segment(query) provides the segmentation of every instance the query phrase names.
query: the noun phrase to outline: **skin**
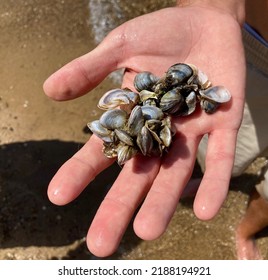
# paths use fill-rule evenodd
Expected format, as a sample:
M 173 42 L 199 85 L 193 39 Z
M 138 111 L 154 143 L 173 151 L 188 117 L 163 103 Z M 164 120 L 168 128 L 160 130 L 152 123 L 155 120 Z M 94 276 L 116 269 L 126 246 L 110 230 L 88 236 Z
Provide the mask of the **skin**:
M 267 201 L 262 198 L 257 191 L 254 191 L 249 202 L 248 208 L 245 214 L 237 228 L 236 234 L 237 252 L 238 259 L 242 259 L 255 260 L 262 259 L 262 257 L 255 242 L 255 234 L 265 228 L 268 224 L 268 215 L 267 217 L 268 209 L 268 205 Z
M 71 62 L 48 78 L 44 85 L 44 91 L 51 98 L 57 100 L 67 100 L 79 97 L 91 90 L 97 85 L 111 72 L 120 68 L 126 68 L 122 86 L 133 88 L 133 79 L 138 72 L 148 70 L 160 76 L 172 65 L 178 62 L 192 63 L 205 72 L 214 85 L 224 85 L 232 94 L 231 102 L 224 104 L 214 115 L 209 115 L 198 109 L 193 115 L 183 118 L 172 118 L 177 131 L 172 146 L 168 154 L 161 158 L 137 156 L 127 162 L 107 195 L 101 204 L 89 229 L 87 237 L 88 248 L 95 255 L 101 257 L 108 256 L 116 250 L 125 231 L 136 209 L 142 203 L 141 207 L 134 220 L 134 230 L 139 237 L 146 240 L 156 239 L 164 233 L 172 217 L 184 188 L 191 176 L 196 157 L 197 147 L 202 136 L 208 132 L 209 140 L 205 172 L 194 201 L 194 211 L 197 217 L 204 220 L 212 219 L 219 210 L 227 195 L 234 157 L 237 132 L 241 122 L 244 103 L 245 69 L 240 23 L 231 11 L 205 4 L 196 3 L 162 10 L 136 18 L 122 25 L 111 32 L 98 47 L 87 54 Z M 92 180 L 99 173 L 114 162 L 102 154 L 102 141 L 93 135 L 86 144 L 57 171 L 48 188 L 49 200 L 58 205 L 64 205 L 75 199 Z

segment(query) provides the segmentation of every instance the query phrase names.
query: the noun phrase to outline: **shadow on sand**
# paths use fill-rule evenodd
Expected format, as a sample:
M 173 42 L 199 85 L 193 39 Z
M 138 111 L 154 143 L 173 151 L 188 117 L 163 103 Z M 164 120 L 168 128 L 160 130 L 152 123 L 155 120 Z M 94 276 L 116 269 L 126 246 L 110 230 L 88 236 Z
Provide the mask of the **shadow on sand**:
M 47 187 L 51 179 L 60 166 L 76 152 L 83 145 L 79 143 L 48 140 L 46 141 L 31 141 L 8 144 L 0 146 L 0 245 L 1 249 L 19 247 L 40 246 L 55 247 L 66 246 L 85 237 L 89 226 L 101 202 L 120 171 L 120 167 L 116 163 L 96 177 L 96 178 L 75 201 L 65 206 L 56 206 L 49 202 L 47 195 Z M 123 253 L 130 251 L 139 244 L 140 240 L 133 231 L 131 222 L 119 249 L 110 259 L 121 259 Z M 230 188 L 235 191 L 242 191 L 249 194 L 253 188 L 254 184 L 258 182 L 259 176 L 244 174 L 232 180 Z M 68 250 L 64 259 L 96 259 L 88 252 L 85 242 L 81 242 L 73 249 Z M 188 208 L 192 208 L 193 199 L 185 199 L 180 202 Z M 196 165 L 193 176 L 197 177 L 201 175 L 200 167 Z M 267 236 L 267 231 L 263 231 L 258 237 Z
M 56 206 L 49 202 L 47 195 L 47 187 L 51 179 L 60 166 L 76 152 L 82 145 L 81 143 L 65 142 L 54 140 L 49 141 L 33 141 L 8 144 L 0 146 L 0 201 L 1 205 L 0 220 L 0 248 L 6 248 L 36 246 L 62 246 L 67 245 L 86 236 L 87 231 L 90 224 L 100 203 L 120 171 L 119 165 L 115 164 L 106 170 L 96 178 L 76 200 L 65 206 Z M 70 258 L 87 259 L 91 257 L 83 242 L 76 250 L 67 255 L 66 259 Z M 128 241 L 129 247 L 135 246 L 139 241 L 130 227 L 126 234 Z M 119 258 L 120 254 L 118 252 L 115 258 Z

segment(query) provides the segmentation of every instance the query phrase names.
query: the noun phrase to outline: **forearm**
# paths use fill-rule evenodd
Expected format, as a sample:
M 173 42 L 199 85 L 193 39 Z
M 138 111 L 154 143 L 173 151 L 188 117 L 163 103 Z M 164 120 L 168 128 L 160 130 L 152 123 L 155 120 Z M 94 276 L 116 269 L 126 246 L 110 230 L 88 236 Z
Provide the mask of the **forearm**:
M 245 0 L 177 0 L 177 6 L 183 7 L 186 6 L 193 5 L 197 5 L 211 8 L 215 8 L 224 12 L 231 14 L 239 23 L 241 25 L 244 23 L 245 19 Z

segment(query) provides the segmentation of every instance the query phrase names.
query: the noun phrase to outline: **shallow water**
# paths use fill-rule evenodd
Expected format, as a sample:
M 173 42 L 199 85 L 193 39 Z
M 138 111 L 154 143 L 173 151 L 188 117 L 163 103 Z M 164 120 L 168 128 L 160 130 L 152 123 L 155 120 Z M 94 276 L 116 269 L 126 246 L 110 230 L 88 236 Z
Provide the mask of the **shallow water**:
M 112 30 L 124 22 L 140 15 L 174 5 L 176 1 L 172 0 L 141 1 L 135 0 L 133 1 L 115 0 L 108 1 L 104 0 L 89 0 L 89 20 L 92 25 L 92 30 L 94 34 L 94 39 L 97 43 L 101 42 L 106 35 Z
M 109 1 L 103 0 L 89 0 L 89 21 L 91 25 L 92 29 L 92 33 L 96 44 L 100 43 L 105 37 L 109 32 L 121 24 L 131 19 L 146 13 L 155 11 L 166 7 L 173 6 L 177 2 L 173 0 L 141 1 L 135 0 L 135 1 L 113 0 Z M 121 83 L 123 70 L 119 70 L 110 74 L 110 78 L 116 83 Z
M 1 0 L 0 11 L 0 24 L 2 32 L 0 39 L 0 120 L 0 201 L 1 205 L 0 220 L 0 259 L 94 259 L 85 246 L 84 239 L 89 225 L 99 204 L 120 170 L 116 164 L 95 180 L 79 198 L 67 206 L 61 207 L 52 205 L 48 200 L 46 194 L 47 184 L 60 165 L 82 146 L 89 137 L 83 129 L 88 121 L 98 118 L 100 113 L 96 107 L 97 101 L 103 93 L 117 85 L 115 80 L 107 79 L 89 94 L 76 100 L 60 103 L 50 100 L 43 94 L 42 83 L 54 71 L 72 59 L 85 53 L 94 48 L 111 29 L 128 19 L 172 3 L 172 1 L 105 1 L 63 0 L 59 1 L 45 0 Z M 235 249 L 234 230 L 245 210 L 249 192 L 256 180 L 257 167 L 253 167 L 232 183 L 232 187 L 224 206 L 214 220 L 207 222 L 197 221 L 192 210 L 192 200 L 184 200 L 178 204 L 178 208 L 166 233 L 156 241 L 146 242 L 136 237 L 131 224 L 118 250 L 111 258 L 116 259 L 235 259 Z M 268 239 L 260 237 L 258 241 L 264 256 L 267 260 Z M 197 167 L 193 175 L 197 177 L 200 173 Z

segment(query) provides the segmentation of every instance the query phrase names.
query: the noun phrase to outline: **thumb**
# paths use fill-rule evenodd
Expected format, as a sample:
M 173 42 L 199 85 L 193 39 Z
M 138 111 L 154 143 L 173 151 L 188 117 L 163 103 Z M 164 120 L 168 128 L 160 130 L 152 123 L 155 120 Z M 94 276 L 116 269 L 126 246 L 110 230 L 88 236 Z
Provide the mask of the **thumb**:
M 90 52 L 70 62 L 53 74 L 45 81 L 43 87 L 46 95 L 55 100 L 60 100 L 58 101 L 73 99 L 83 95 L 95 87 L 109 74 L 118 68 L 119 62 L 122 61 L 121 50 L 125 40 L 120 40 L 120 36 L 108 36 L 103 42 Z

